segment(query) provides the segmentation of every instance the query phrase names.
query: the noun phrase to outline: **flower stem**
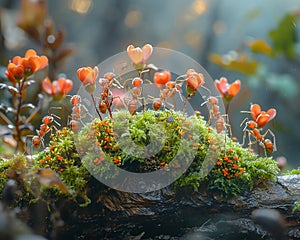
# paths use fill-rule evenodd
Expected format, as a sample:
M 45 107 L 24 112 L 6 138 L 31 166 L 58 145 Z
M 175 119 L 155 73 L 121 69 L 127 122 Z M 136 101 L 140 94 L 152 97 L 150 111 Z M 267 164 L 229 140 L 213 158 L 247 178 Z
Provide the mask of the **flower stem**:
M 101 121 L 102 121 L 102 117 L 99 111 L 98 110 L 95 99 L 92 93 L 91 95 L 91 99 L 92 97 L 93 104 L 98 115 Z

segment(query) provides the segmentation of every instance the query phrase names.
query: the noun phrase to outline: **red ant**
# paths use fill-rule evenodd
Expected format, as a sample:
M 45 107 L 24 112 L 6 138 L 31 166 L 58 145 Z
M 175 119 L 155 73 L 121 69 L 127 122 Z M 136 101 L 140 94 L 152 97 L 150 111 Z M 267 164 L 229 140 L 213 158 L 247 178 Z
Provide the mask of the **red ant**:
M 38 135 L 33 136 L 32 139 L 32 144 L 34 147 L 35 148 L 39 148 L 40 144 L 42 144 L 44 148 L 44 145 L 43 140 L 45 135 L 53 129 L 51 128 L 55 128 L 56 129 L 55 125 L 51 125 L 49 124 L 55 123 L 59 126 L 61 126 L 60 123 L 55 120 L 54 117 L 60 119 L 60 117 L 54 114 L 49 114 L 42 119 L 42 123 L 39 130 L 36 130 L 37 134 Z M 60 109 L 59 107 L 58 109 Z
M 211 106 L 209 112 L 209 116 L 208 123 L 210 123 L 212 118 L 216 119 L 215 122 L 215 126 L 217 133 L 221 133 L 225 128 L 226 130 L 226 125 L 229 129 L 230 136 L 231 135 L 232 135 L 231 131 L 231 127 L 224 119 L 224 115 L 221 115 L 220 112 L 219 108 L 218 101 L 217 97 L 209 96 L 206 101 L 201 104 L 201 106 L 208 104 Z M 226 114 L 225 115 L 226 117 Z
M 145 100 L 143 96 L 142 95 L 142 91 L 143 79 L 139 77 L 135 77 L 131 82 L 131 83 L 133 87 L 132 89 L 129 89 L 131 96 L 131 98 L 127 99 L 129 98 L 123 99 L 125 100 L 125 104 L 123 105 L 127 105 L 127 108 L 130 114 L 133 115 L 135 114 L 138 108 L 138 105 L 141 105 L 144 111 L 145 107 Z M 132 79 L 130 79 L 129 79 L 124 82 L 124 85 L 125 83 Z
M 71 117 L 72 119 L 69 123 L 69 125 L 71 129 L 74 133 L 78 133 L 80 126 L 80 121 L 83 125 L 82 118 L 84 118 L 87 114 L 92 120 L 92 116 L 89 113 L 85 106 L 81 104 L 82 100 L 80 95 L 73 95 L 70 101 L 73 107 L 72 108 L 72 113 Z M 82 114 L 84 108 L 85 113 L 83 116 Z
M 181 87 L 182 87 L 182 83 L 178 83 L 175 81 L 170 81 L 165 84 L 165 86 L 166 88 L 161 89 L 160 92 L 160 96 L 159 98 L 155 98 L 151 96 L 147 96 L 149 97 L 147 98 L 151 100 L 153 105 L 153 109 L 156 111 L 163 107 L 165 108 L 167 105 L 174 110 L 175 106 L 166 100 L 169 98 L 174 98 L 175 94 L 178 93 L 181 99 L 181 101 L 183 101 L 182 97 L 180 93 Z
M 101 113 L 104 114 L 105 114 L 107 110 L 111 119 L 112 117 L 112 109 L 113 100 L 117 98 L 118 98 L 121 100 L 117 95 L 115 98 L 109 88 L 113 86 L 115 87 L 122 88 L 124 88 L 123 87 L 117 79 L 115 74 L 111 72 L 109 72 L 105 74 L 104 73 L 104 77 L 99 79 L 100 86 L 102 87 L 102 91 L 100 95 L 98 107 Z M 99 115 L 100 120 L 102 120 L 102 118 L 100 114 Z
M 250 113 L 253 119 L 254 120 L 250 120 L 246 117 L 242 122 L 240 126 L 242 126 L 245 122 L 245 126 L 243 130 L 244 132 L 242 145 L 246 144 L 245 143 L 246 136 L 248 133 L 249 144 L 250 149 L 252 147 L 251 146 L 257 142 L 260 146 L 264 148 L 266 154 L 267 153 L 271 153 L 276 150 L 276 143 L 275 134 L 269 129 L 266 130 L 264 134 L 261 134 L 262 127 L 264 126 L 271 120 L 276 116 L 276 109 L 272 108 L 270 109 L 266 112 L 261 110 L 260 106 L 257 104 L 252 104 L 250 108 L 250 112 L 246 111 L 241 111 L 243 112 Z M 265 138 L 268 133 L 273 137 L 273 142 L 269 139 Z M 255 140 L 256 141 L 251 141 L 251 135 Z

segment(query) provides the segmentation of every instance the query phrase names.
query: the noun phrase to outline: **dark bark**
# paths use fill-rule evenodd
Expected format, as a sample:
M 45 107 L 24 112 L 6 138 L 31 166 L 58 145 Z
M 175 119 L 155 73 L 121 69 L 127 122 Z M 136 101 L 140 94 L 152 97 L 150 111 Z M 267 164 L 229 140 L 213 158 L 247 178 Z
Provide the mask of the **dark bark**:
M 93 203 L 86 208 L 80 208 L 69 203 L 62 203 L 58 209 L 65 225 L 55 227 L 55 239 L 175 239 L 282 239 L 300 239 L 300 214 L 292 212 L 295 201 L 299 199 L 300 189 L 300 174 L 286 177 L 278 177 L 278 182 L 269 182 L 256 188 L 252 191 L 243 195 L 226 200 L 217 196 L 211 196 L 201 191 L 197 193 L 192 193 L 187 190 L 174 192 L 173 190 L 167 189 L 146 194 L 133 194 L 107 189 L 98 193 Z M 261 210 L 262 208 L 271 210 Z

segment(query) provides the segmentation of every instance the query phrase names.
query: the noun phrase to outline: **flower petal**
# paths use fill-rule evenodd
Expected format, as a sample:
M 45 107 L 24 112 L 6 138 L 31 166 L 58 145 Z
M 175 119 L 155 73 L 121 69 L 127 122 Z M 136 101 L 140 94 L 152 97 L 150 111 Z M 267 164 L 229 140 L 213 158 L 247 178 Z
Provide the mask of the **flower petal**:
M 59 78 L 57 81 L 57 85 L 58 91 L 59 93 L 64 95 L 68 93 L 68 92 L 72 90 L 73 84 L 74 83 L 70 80 L 65 78 Z
M 25 54 L 25 58 L 28 58 L 32 56 L 37 56 L 37 54 L 35 50 L 31 49 L 27 50 L 27 52 Z
M 143 62 L 146 62 L 149 58 L 151 56 L 153 49 L 152 45 L 148 44 L 147 44 L 142 47 L 143 55 Z
M 275 117 L 277 112 L 275 108 L 272 108 L 268 110 L 267 113 L 269 116 L 269 121 L 270 121 Z
M 237 80 L 230 85 L 228 90 L 227 93 L 232 97 L 236 96 L 240 89 L 241 85 L 241 84 L 240 80 Z
M 40 56 L 40 65 L 39 70 L 40 70 L 47 66 L 48 64 L 48 58 L 45 56 Z
M 136 48 L 135 49 L 133 45 L 129 45 L 127 49 L 127 53 L 129 57 L 135 65 L 141 64 L 142 63 L 144 58 L 144 54 L 141 48 L 138 47 Z
M 19 56 L 15 56 L 12 60 L 11 62 L 17 65 L 20 64 L 23 58 Z
M 264 126 L 269 122 L 270 118 L 269 114 L 266 113 L 266 112 L 262 112 L 257 116 L 256 121 L 258 129 L 259 128 Z
M 257 104 L 252 104 L 250 108 L 250 112 L 253 119 L 256 121 L 256 120 L 258 116 L 261 112 L 261 107 Z
M 52 95 L 53 93 L 53 87 L 52 83 L 49 78 L 45 78 L 42 83 L 42 88 L 47 94 Z
M 228 87 L 228 83 L 226 78 L 225 77 L 221 77 L 220 80 L 215 80 L 215 85 L 218 90 L 219 91 L 221 95 L 225 95 L 227 93 Z

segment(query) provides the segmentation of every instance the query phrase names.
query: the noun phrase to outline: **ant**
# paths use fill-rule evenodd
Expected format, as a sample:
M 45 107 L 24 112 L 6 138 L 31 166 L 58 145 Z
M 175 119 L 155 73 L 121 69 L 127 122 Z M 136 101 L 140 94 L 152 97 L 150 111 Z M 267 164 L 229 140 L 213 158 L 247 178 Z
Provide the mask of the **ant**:
M 269 154 L 277 150 L 276 145 L 276 141 L 275 134 L 269 129 L 266 130 L 264 134 L 261 134 L 262 128 L 263 127 L 276 116 L 276 109 L 272 108 L 265 112 L 266 111 L 261 111 L 261 107 L 257 104 L 251 104 L 250 111 L 241 111 L 244 113 L 250 113 L 253 119 L 254 120 L 250 120 L 247 118 L 245 118 L 240 125 L 241 127 L 245 122 L 245 126 L 243 130 L 244 134 L 243 137 L 243 141 L 242 145 L 246 144 L 244 143 L 248 133 L 249 148 L 250 146 L 250 149 L 253 144 L 257 143 L 265 150 L 265 154 L 269 153 Z M 267 134 L 271 135 L 273 139 L 273 144 L 270 139 L 264 138 L 268 135 Z M 252 141 L 251 140 L 251 136 L 256 140 Z
M 228 122 L 224 120 L 224 116 L 226 116 L 227 119 L 227 114 L 223 115 L 220 114 L 219 105 L 218 106 L 219 101 L 218 101 L 217 97 L 209 96 L 206 101 L 201 104 L 201 106 L 205 105 L 206 104 L 210 104 L 209 115 L 208 123 L 210 123 L 212 118 L 216 119 L 215 120 L 215 126 L 217 133 L 221 133 L 227 126 L 229 129 L 230 137 L 232 134 L 230 123 L 229 125 Z M 226 135 L 225 136 L 226 138 Z
M 245 140 L 248 134 L 249 147 L 250 149 L 253 144 L 257 143 L 262 147 L 269 153 L 271 153 L 274 151 L 276 151 L 276 147 L 275 136 L 273 132 L 269 129 L 268 128 L 264 134 L 261 133 L 262 129 L 260 128 L 258 128 L 258 124 L 254 121 L 252 120 L 247 121 L 249 119 L 246 118 L 241 124 L 241 127 L 244 123 L 246 124 L 243 130 L 244 134 L 243 136 L 243 140 L 242 147 L 245 143 Z M 268 133 L 273 137 L 273 144 L 272 141 L 269 139 L 265 138 Z M 251 136 L 256 140 L 253 141 L 251 140 Z M 245 123 L 245 120 L 246 121 L 248 122 Z
M 167 101 L 168 98 L 172 98 L 174 99 L 175 94 L 178 93 L 182 102 L 183 102 L 183 100 L 180 92 L 182 85 L 182 83 L 178 83 L 175 81 L 170 81 L 165 84 L 165 88 L 161 90 L 160 97 L 165 107 L 165 105 L 169 105 L 170 107 L 174 109 L 175 106 Z
M 112 108 L 113 100 L 117 98 L 119 98 L 121 100 L 119 96 L 114 97 L 111 91 L 110 92 L 110 87 L 115 86 L 113 87 L 123 88 L 123 87 L 117 79 L 115 74 L 111 72 L 107 72 L 109 73 L 104 74 L 104 77 L 99 79 L 100 86 L 102 87 L 102 91 L 100 95 L 98 107 L 101 113 L 104 114 L 108 111 L 110 118 L 113 118 L 112 113 Z M 100 114 L 99 115 L 100 120 L 102 120 L 102 118 Z
M 78 133 L 80 126 L 79 122 L 81 122 L 83 125 L 82 121 L 82 117 L 83 119 L 87 114 L 92 120 L 92 116 L 88 113 L 88 111 L 85 106 L 81 104 L 82 100 L 80 95 L 73 95 L 70 100 L 70 102 L 72 105 L 72 112 L 71 116 L 72 120 L 69 123 L 69 125 L 71 129 L 74 133 Z M 82 113 L 82 109 L 84 109 L 86 113 L 85 114 L 83 117 Z
M 143 89 L 142 91 L 143 79 L 140 77 L 136 77 L 131 80 L 131 84 L 133 87 L 131 90 L 129 87 L 129 91 L 131 95 L 131 98 L 125 98 L 125 104 L 123 105 L 127 105 L 127 108 L 130 114 L 133 115 L 135 114 L 138 108 L 138 105 L 141 105 L 144 112 L 145 106 L 145 99 L 142 95 Z M 131 79 L 127 79 L 124 83 L 125 84 Z
M 32 136 L 32 144 L 34 147 L 35 148 L 39 148 L 39 147 L 41 143 L 44 149 L 44 136 L 54 128 L 57 130 L 57 128 L 51 123 L 54 123 L 58 125 L 59 126 L 61 126 L 61 124 L 55 120 L 55 118 L 60 119 L 61 119 L 60 117 L 52 113 L 44 117 L 43 116 L 42 123 L 39 130 L 36 130 L 37 135 Z M 57 109 L 62 109 L 59 107 L 54 107 Z M 54 108 L 53 106 L 52 108 Z
M 182 95 L 181 97 L 181 92 L 182 82 L 178 83 L 179 80 L 177 79 L 174 81 L 170 81 L 165 84 L 165 88 L 161 89 L 160 92 L 159 98 L 151 97 L 153 96 L 148 96 L 148 100 L 149 98 L 152 102 L 153 109 L 156 111 L 160 109 L 162 107 L 166 108 L 167 106 L 173 109 L 176 107 L 174 105 L 167 101 L 169 99 L 167 98 L 172 98 L 174 101 L 174 97 L 176 93 L 178 93 L 181 100 L 183 103 Z

